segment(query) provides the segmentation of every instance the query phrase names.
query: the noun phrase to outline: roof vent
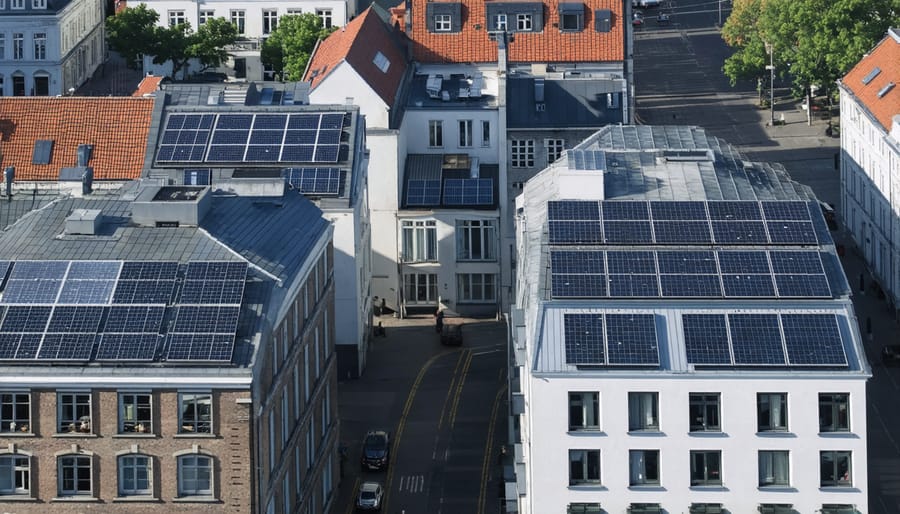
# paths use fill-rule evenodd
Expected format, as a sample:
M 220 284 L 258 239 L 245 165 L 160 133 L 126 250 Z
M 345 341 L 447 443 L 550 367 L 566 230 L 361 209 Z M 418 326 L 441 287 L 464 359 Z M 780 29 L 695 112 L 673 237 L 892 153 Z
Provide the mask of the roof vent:
M 427 79 L 426 86 L 426 91 L 431 98 L 439 98 L 443 79 L 443 75 L 429 75 Z
M 97 234 L 100 224 L 102 216 L 102 211 L 98 209 L 74 209 L 72 213 L 65 219 L 65 233 L 72 235 L 93 235 Z
M 441 97 L 442 101 L 447 102 L 451 100 L 449 91 L 445 90 L 444 90 L 442 91 L 441 92 Z
M 211 197 L 208 187 L 186 186 L 165 186 L 161 187 L 147 187 L 141 190 L 132 205 L 132 218 L 135 223 L 142 226 L 198 226 L 211 205 Z
M 890 82 L 884 86 L 877 94 L 878 98 L 883 98 L 889 92 L 893 89 L 895 85 L 893 82 Z

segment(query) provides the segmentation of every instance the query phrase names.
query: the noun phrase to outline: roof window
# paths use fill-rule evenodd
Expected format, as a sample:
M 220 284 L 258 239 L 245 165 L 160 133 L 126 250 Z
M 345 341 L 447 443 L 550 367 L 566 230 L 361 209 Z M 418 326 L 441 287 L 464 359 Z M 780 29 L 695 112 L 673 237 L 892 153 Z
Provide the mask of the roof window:
M 862 80 L 863 85 L 868 85 L 881 71 L 879 67 L 876 67 L 868 73 Z
M 379 70 L 386 74 L 390 66 L 390 61 L 382 52 L 378 51 L 374 57 L 373 62 Z
M 52 150 L 54 142 L 53 140 L 36 140 L 33 149 L 33 157 L 32 164 L 50 164 L 52 157 Z
M 599 33 L 607 33 L 611 31 L 612 23 L 611 19 L 612 15 L 611 10 L 607 9 L 594 10 L 595 31 Z
M 559 27 L 560 31 L 569 32 L 577 32 L 583 30 L 584 26 L 584 5 L 579 2 L 559 2 Z
M 461 31 L 462 10 L 461 3 L 435 2 L 429 2 L 426 7 L 426 22 L 428 31 L 435 33 L 457 33 Z
M 893 89 L 895 85 L 893 82 L 890 82 L 884 86 L 877 94 L 878 98 L 882 98 L 889 92 Z

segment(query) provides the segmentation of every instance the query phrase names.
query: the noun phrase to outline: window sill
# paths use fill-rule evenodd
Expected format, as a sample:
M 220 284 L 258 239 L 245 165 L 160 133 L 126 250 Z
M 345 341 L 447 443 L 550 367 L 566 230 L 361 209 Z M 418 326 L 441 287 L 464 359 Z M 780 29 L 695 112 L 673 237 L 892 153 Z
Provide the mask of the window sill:
M 581 435 L 588 436 L 605 436 L 607 435 L 604 431 L 599 428 L 571 428 L 566 432 L 570 435 L 577 436 Z
M 854 433 L 850 431 L 830 431 L 828 432 L 819 432 L 819 437 L 830 438 L 853 438 L 855 439 L 859 437 Z
M 646 491 L 663 492 L 667 490 L 659 484 L 649 484 L 643 485 L 637 484 L 639 485 L 631 485 L 627 488 L 630 490 L 639 491 Z
M 791 493 L 795 493 L 799 490 L 789 485 L 761 485 L 763 486 L 758 486 L 758 490 L 762 492 L 770 492 Z
M 92 433 L 80 433 L 77 432 L 73 433 L 57 433 L 52 435 L 53 438 L 98 438 L 99 435 Z
M 70 497 L 55 497 L 50 500 L 51 503 L 92 503 L 99 503 L 102 501 L 100 499 L 92 496 L 72 496 Z
M 112 500 L 113 503 L 158 503 L 162 501 L 159 498 L 151 496 L 127 496 L 123 497 L 114 497 Z
M 154 433 L 119 433 L 113 435 L 112 438 L 117 439 L 119 438 L 124 439 L 132 438 L 143 439 L 153 439 L 158 437 L 158 435 Z
M 727 492 L 728 488 L 721 484 L 699 484 L 695 485 L 692 485 L 688 488 L 692 491 L 717 492 Z
M 6 432 L 0 433 L 0 437 L 25 438 L 30 437 L 35 437 L 35 434 L 31 432 Z
M 798 437 L 793 433 L 788 431 L 773 430 L 771 431 L 759 431 L 755 434 L 759 437 L 784 438 L 794 438 Z
M 176 433 L 172 437 L 177 439 L 181 438 L 188 439 L 213 439 L 217 438 L 217 434 L 199 433 Z
M 858 488 L 851 485 L 833 485 L 829 486 L 820 486 L 818 491 L 825 492 L 843 493 L 854 492 L 856 493 L 861 492 Z
M 721 431 L 690 431 L 688 434 L 689 437 L 712 438 L 721 438 L 728 437 L 728 434 Z
M 588 491 L 607 491 L 608 489 L 606 486 L 600 483 L 587 483 L 570 484 L 568 487 L 569 490 Z
M 173 498 L 172 501 L 174 503 L 221 503 L 220 500 L 214 497 L 199 496 L 195 497 L 181 497 Z
M 0 495 L 0 501 L 5 502 L 37 502 L 39 499 L 26 495 L 12 494 L 10 495 Z
M 627 434 L 631 436 L 646 437 L 665 437 L 665 433 L 657 429 L 646 429 L 642 430 L 629 430 Z

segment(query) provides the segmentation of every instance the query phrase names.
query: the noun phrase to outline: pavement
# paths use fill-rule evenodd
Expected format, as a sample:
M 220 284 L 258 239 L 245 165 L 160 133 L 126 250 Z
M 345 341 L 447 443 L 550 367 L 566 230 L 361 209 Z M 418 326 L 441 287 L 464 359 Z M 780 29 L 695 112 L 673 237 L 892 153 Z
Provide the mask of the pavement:
M 143 77 L 143 73 L 138 69 L 131 69 L 127 67 L 123 58 L 117 52 L 109 51 L 106 61 L 98 67 L 93 76 L 76 90 L 75 95 L 80 96 L 130 96 L 136 89 Z

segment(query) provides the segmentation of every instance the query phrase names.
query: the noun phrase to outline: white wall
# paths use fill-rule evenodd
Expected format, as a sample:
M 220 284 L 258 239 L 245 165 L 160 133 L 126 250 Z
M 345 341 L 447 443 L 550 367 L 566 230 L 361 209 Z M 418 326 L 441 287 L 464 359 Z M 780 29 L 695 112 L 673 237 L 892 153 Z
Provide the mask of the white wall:
M 366 117 L 367 128 L 388 128 L 389 120 L 389 111 L 387 105 L 356 71 L 345 61 L 329 72 L 328 76 L 310 93 L 310 104 L 342 104 L 347 103 L 348 97 L 352 99 L 351 103 L 359 106 L 361 114 Z
M 407 109 L 401 128 L 408 136 L 407 153 L 414 154 L 435 154 L 466 153 L 472 156 L 478 157 L 482 164 L 497 164 L 499 160 L 499 148 L 505 148 L 505 143 L 499 140 L 498 114 L 496 109 L 449 109 L 443 110 Z M 429 147 L 429 120 L 441 120 L 443 124 L 443 147 Z M 459 147 L 459 120 L 473 120 L 473 145 L 469 147 Z M 490 121 L 491 138 L 489 146 L 482 146 L 482 120 Z
M 398 310 L 398 303 L 400 282 L 397 270 L 397 261 L 399 253 L 397 223 L 398 200 L 400 196 L 400 171 L 404 163 L 398 149 L 402 143 L 402 134 L 395 131 L 371 130 L 367 130 L 367 142 L 370 153 L 368 182 L 372 228 L 372 295 L 385 299 L 386 306 L 394 310 Z
M 529 509 L 523 512 L 535 514 L 566 511 L 568 502 L 600 502 L 607 513 L 623 513 L 631 502 L 657 502 L 669 513 L 686 513 L 691 502 L 721 503 L 734 514 L 756 512 L 757 503 L 791 503 L 798 513 L 814 513 L 825 503 L 855 504 L 860 513 L 867 513 L 867 484 L 865 379 L 816 379 L 759 377 L 725 378 L 721 375 L 663 376 L 656 378 L 621 378 L 595 373 L 593 377 L 533 377 L 527 381 L 527 425 L 532 431 L 525 445 L 529 467 Z M 850 393 L 851 434 L 818 434 L 818 392 Z M 691 392 L 721 392 L 721 434 L 689 434 L 689 396 Z M 659 391 L 660 433 L 628 433 L 628 395 L 629 391 Z M 788 433 L 757 435 L 756 392 L 786 392 L 788 396 Z M 568 391 L 600 392 L 601 432 L 568 432 L 568 395 Z M 790 451 L 791 487 L 775 489 L 758 488 L 758 453 L 762 449 Z M 602 487 L 569 487 L 568 449 L 600 449 Z M 820 488 L 819 450 L 852 450 L 852 488 Z M 714 449 L 722 451 L 722 487 L 690 487 L 690 450 Z M 658 449 L 660 453 L 660 487 L 643 488 L 629 487 L 629 449 Z

